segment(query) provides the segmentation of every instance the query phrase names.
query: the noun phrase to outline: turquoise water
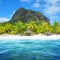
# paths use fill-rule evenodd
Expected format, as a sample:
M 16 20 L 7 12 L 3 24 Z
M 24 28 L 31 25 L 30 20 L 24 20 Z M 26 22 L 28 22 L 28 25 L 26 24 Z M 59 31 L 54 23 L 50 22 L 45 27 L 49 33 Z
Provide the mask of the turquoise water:
M 30 40 L 26 39 L 28 40 L 0 40 L 0 60 L 60 60 L 60 40 Z

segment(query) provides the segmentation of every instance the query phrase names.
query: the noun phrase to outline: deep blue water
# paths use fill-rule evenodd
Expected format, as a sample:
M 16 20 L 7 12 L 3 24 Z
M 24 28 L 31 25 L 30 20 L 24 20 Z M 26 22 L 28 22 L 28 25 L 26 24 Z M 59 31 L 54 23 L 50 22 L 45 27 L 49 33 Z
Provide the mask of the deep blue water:
M 0 40 L 0 60 L 60 60 L 60 40 Z

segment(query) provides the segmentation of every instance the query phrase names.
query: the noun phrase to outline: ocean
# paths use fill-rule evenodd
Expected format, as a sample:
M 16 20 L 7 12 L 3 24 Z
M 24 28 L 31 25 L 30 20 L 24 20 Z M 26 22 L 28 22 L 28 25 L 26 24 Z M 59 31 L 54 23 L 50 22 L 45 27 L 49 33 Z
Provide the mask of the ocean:
M 30 40 L 28 39 L 26 40 L 21 40 L 23 39 L 19 40 L 18 39 L 16 40 L 10 39 L 12 40 L 9 39 L 7 40 L 0 40 L 0 60 L 60 60 L 60 40 L 37 40 L 39 39 L 33 40 L 34 39 Z

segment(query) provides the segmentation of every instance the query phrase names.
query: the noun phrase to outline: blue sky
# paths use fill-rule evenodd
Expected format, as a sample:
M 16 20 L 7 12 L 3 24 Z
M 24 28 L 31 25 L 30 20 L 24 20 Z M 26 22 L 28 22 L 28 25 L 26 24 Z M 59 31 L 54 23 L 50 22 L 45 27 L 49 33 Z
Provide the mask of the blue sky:
M 42 15 L 44 15 L 48 18 L 49 18 L 51 23 L 55 22 L 53 21 L 58 21 L 60 24 L 60 0 L 0 0 L 0 22 L 1 22 L 9 21 L 10 20 L 12 16 L 18 8 L 24 7 L 24 8 L 33 10 L 38 11 L 42 13 L 44 14 Z

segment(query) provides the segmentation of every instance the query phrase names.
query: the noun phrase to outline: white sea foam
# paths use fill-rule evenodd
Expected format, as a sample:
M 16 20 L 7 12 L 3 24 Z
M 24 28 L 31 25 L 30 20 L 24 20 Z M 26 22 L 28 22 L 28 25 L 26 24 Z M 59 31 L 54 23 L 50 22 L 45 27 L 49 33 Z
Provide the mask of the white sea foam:
M 13 39 L 17 40 L 16 39 L 18 40 L 29 39 L 38 40 L 36 39 L 43 40 L 58 40 L 59 39 L 60 41 L 60 35 L 52 35 L 48 36 L 41 34 L 36 35 L 32 36 L 26 36 L 14 35 L 10 35 L 6 34 L 8 35 L 0 35 L 0 40 L 4 39 L 2 40 Z

